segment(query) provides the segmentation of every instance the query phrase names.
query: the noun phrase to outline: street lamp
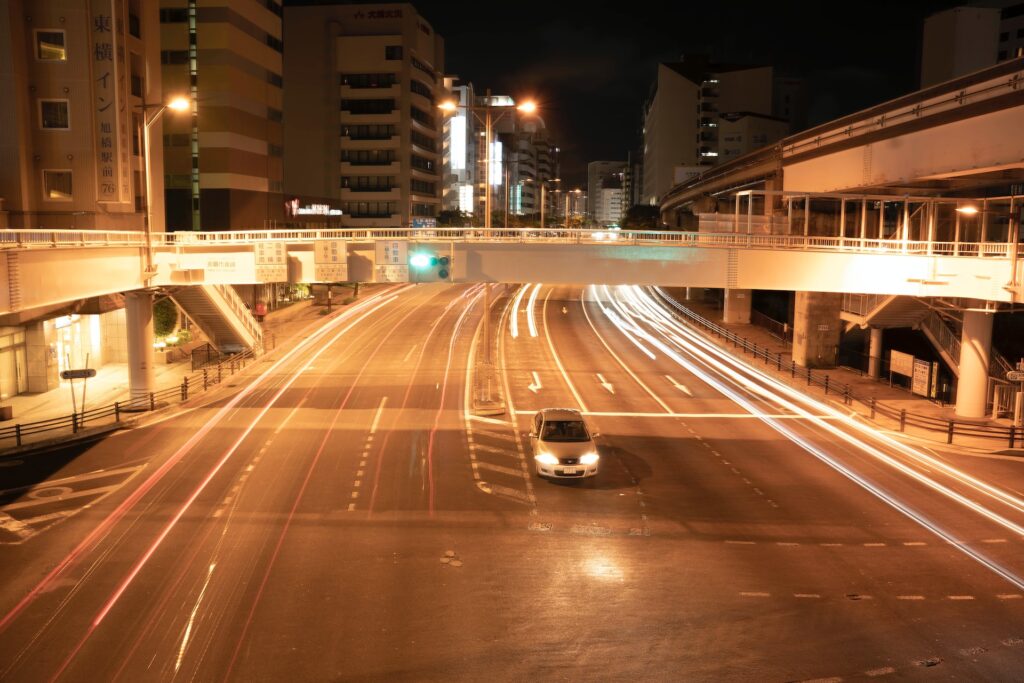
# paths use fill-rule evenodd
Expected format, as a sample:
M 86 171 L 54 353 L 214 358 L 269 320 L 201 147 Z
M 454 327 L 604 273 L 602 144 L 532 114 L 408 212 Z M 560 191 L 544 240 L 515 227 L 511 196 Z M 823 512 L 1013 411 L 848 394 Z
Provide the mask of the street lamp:
M 541 180 L 537 181 L 528 178 L 523 181 L 529 183 L 536 182 L 540 187 L 540 229 L 544 229 L 545 225 L 545 193 L 547 184 L 548 182 L 557 183 L 561 182 L 559 178 Z
M 483 121 L 485 128 L 486 159 L 485 164 L 485 226 L 486 234 L 490 236 L 491 222 L 491 145 L 493 124 L 497 123 L 508 111 L 513 110 L 519 111 L 525 114 L 534 114 L 537 109 L 536 103 L 530 100 L 524 101 L 517 105 L 496 105 L 492 103 L 491 92 L 489 88 L 486 92 L 484 105 L 464 104 L 465 108 L 479 117 L 479 109 L 484 111 Z M 453 100 L 446 100 L 437 105 L 441 110 L 450 113 L 459 109 L 460 105 Z M 494 109 L 500 110 L 496 116 L 491 114 Z
M 566 229 L 570 229 L 570 198 L 574 193 L 576 197 L 577 202 L 582 191 L 579 187 L 574 189 L 565 191 L 565 212 L 566 222 L 565 220 Z
M 144 216 L 144 232 L 146 243 L 146 268 L 145 279 L 148 280 L 154 275 L 151 234 L 151 204 L 152 188 L 150 164 L 150 127 L 156 123 L 167 109 L 177 112 L 188 111 L 191 107 L 190 99 L 178 95 L 165 103 L 142 104 L 137 107 L 142 109 L 144 121 L 143 128 L 143 166 L 146 182 L 146 210 Z

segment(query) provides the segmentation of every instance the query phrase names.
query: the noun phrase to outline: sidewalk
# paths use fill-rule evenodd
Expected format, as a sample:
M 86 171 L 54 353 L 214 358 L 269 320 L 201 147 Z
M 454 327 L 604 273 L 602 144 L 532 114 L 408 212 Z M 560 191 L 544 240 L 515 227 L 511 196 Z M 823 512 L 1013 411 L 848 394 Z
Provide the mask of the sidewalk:
M 22 441 L 28 447 L 35 443 L 56 441 L 72 437 L 75 433 L 71 427 L 72 403 L 70 382 L 62 380 L 59 387 L 47 392 L 14 396 L 2 404 L 13 407 L 13 419 L 0 423 L 0 430 L 7 435 L 0 442 L 0 453 L 13 449 L 16 445 L 11 434 L 15 426 L 57 419 L 67 420 L 67 426 L 35 437 L 27 437 Z M 290 340 L 307 327 L 326 318 L 321 312 L 324 306 L 314 306 L 310 298 L 268 313 L 263 320 L 265 358 L 276 356 L 275 350 L 291 348 Z M 96 377 L 89 379 L 86 392 L 86 410 L 93 410 L 129 400 L 127 363 L 106 364 L 98 369 Z M 194 374 L 190 359 L 155 367 L 154 393 L 170 390 L 176 396 L 174 390 L 182 385 L 183 378 Z M 77 434 L 82 435 L 98 431 L 107 431 L 118 427 L 111 412 L 111 417 L 87 423 Z M 83 411 L 81 404 L 82 380 L 74 380 L 76 406 L 79 413 Z M 367 287 L 362 290 L 360 299 L 373 293 L 375 288 Z M 332 308 L 335 315 L 347 306 L 337 304 Z M 152 413 L 136 413 L 140 418 Z M 203 396 L 201 392 L 192 396 Z M 240 366 L 234 371 L 242 371 Z
M 757 346 L 758 358 L 722 338 L 717 337 L 697 325 L 692 326 L 710 340 L 737 356 L 745 357 L 749 363 L 804 393 L 828 401 L 845 412 L 855 411 L 863 420 L 886 430 L 900 431 L 899 412 L 905 410 L 908 416 L 917 416 L 937 422 L 957 421 L 957 430 L 953 438 L 953 446 L 986 452 L 1024 455 L 1024 434 L 1017 435 L 1015 448 L 1009 451 L 1008 440 L 960 433 L 959 429 L 969 425 L 998 427 L 1008 430 L 1012 423 L 1009 419 L 969 421 L 956 417 L 954 405 L 944 405 L 898 387 L 890 387 L 887 380 L 875 380 L 853 369 L 841 367 L 813 371 L 817 385 L 819 375 L 828 377 L 831 390 L 827 398 L 821 386 L 807 386 L 806 378 L 793 378 L 790 373 L 791 345 L 770 333 L 767 329 L 751 324 L 727 324 L 722 322 L 722 309 L 701 300 L 685 300 L 685 288 L 662 288 L 683 307 Z M 944 425 L 939 429 L 929 429 L 913 424 L 909 418 L 902 429 L 906 434 L 947 446 L 948 433 Z M 842 395 L 844 384 L 857 399 L 847 406 Z M 872 398 L 877 402 L 877 409 L 873 418 L 868 403 Z M 774 359 L 778 353 L 782 356 L 782 370 L 778 370 Z M 772 361 L 768 364 L 762 359 L 763 349 L 767 350 Z

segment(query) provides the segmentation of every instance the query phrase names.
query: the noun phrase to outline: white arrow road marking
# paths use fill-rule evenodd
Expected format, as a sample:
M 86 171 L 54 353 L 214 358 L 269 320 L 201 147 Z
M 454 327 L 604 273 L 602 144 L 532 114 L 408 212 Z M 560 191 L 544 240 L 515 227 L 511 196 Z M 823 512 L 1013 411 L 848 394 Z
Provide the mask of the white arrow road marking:
M 693 397 L 693 394 L 686 385 L 681 384 L 677 382 L 674 378 L 669 375 L 665 375 L 666 379 L 676 388 L 680 390 L 690 397 Z
M 612 384 L 606 381 L 602 374 L 598 373 L 596 376 L 600 384 L 608 391 L 612 394 L 616 393 Z
M 530 391 L 536 394 L 542 387 L 542 385 L 537 372 L 533 371 L 532 373 L 533 383 L 527 387 Z

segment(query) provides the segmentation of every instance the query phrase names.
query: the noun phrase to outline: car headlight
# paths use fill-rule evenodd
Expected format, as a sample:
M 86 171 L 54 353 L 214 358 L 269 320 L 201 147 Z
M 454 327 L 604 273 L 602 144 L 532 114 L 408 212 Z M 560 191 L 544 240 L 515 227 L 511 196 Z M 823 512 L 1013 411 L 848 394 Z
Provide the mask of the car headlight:
M 599 459 L 598 453 L 594 452 L 583 455 L 580 458 L 580 464 L 588 466 L 592 465 L 597 463 Z
M 542 453 L 535 456 L 535 459 L 540 463 L 546 465 L 557 465 L 559 461 L 556 457 L 549 453 Z

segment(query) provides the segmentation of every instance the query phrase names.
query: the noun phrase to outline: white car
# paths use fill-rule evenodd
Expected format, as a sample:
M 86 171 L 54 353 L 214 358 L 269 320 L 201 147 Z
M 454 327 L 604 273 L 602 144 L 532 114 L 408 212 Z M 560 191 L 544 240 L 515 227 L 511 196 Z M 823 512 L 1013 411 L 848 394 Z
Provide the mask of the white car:
M 598 435 L 590 433 L 579 411 L 573 409 L 549 408 L 537 412 L 533 419 L 530 436 L 537 473 L 541 477 L 562 478 L 581 478 L 595 476 L 598 472 L 600 456 L 593 438 Z

